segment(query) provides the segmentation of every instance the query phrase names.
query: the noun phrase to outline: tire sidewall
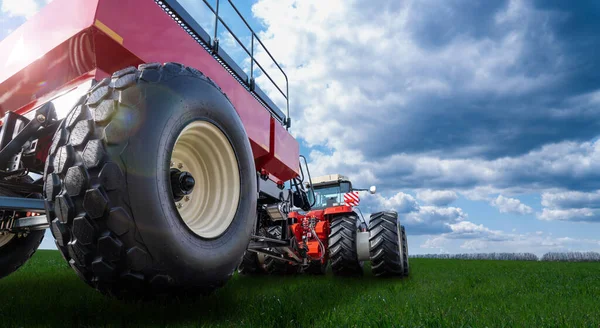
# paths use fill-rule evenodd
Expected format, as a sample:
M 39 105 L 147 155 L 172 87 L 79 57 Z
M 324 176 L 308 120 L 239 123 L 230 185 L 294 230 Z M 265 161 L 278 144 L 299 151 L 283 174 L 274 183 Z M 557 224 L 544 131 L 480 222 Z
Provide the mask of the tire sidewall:
M 29 259 L 39 246 L 44 236 L 45 232 L 44 230 L 39 230 L 37 231 L 32 231 L 25 237 L 21 237 L 15 236 L 9 241 L 7 243 L 0 247 L 0 279 L 15 271 Z
M 128 193 L 134 219 L 144 242 L 148 248 L 156 265 L 167 267 L 171 274 L 180 275 L 179 279 L 187 282 L 212 280 L 227 276 L 233 272 L 246 248 L 256 220 L 256 173 L 249 141 L 243 125 L 233 106 L 216 87 L 204 80 L 181 76 L 158 85 L 144 84 L 138 85 L 139 90 L 131 90 L 145 94 L 142 117 L 146 121 L 129 138 L 126 155 Z M 187 124 L 199 120 L 208 121 L 216 126 L 227 136 L 237 158 L 240 177 L 240 198 L 234 219 L 223 234 L 213 239 L 202 238 L 192 232 L 180 217 L 173 201 L 169 176 L 171 152 L 180 133 Z

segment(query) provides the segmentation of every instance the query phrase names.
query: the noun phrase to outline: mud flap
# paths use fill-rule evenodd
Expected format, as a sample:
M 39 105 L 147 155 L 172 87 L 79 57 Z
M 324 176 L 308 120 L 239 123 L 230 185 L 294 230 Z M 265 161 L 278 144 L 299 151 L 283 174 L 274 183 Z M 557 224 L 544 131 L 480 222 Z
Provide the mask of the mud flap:
M 364 232 L 357 232 L 357 240 L 356 244 L 358 259 L 360 261 L 370 261 L 369 233 L 368 230 Z

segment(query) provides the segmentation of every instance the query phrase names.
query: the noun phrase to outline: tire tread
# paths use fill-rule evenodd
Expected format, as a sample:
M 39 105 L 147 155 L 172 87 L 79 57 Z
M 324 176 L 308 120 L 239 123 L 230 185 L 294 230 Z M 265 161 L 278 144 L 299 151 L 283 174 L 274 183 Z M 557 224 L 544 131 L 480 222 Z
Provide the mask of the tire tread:
M 138 84 L 155 83 L 181 75 L 192 76 L 205 82 L 220 90 L 213 82 L 200 72 L 175 63 L 149 63 L 123 69 L 92 87 L 88 93 L 73 109 L 55 134 L 45 173 L 45 187 L 49 221 L 52 225 L 58 247 L 71 266 L 84 281 L 104 293 L 119 297 L 132 296 L 136 299 L 161 289 L 149 288 L 158 285 L 170 287 L 170 292 L 177 289 L 177 281 L 159 270 L 139 232 L 133 214 L 126 189 L 127 171 L 122 155 L 127 149 L 130 128 L 122 117 L 132 110 L 131 100 L 123 95 L 128 89 Z M 68 168 L 76 168 L 83 178 L 65 180 Z M 233 272 L 218 283 L 200 287 L 207 292 L 224 284 Z M 78 225 L 74 224 L 76 217 L 83 221 Z M 57 179 L 64 182 L 57 188 Z M 74 191 L 82 189 L 81 196 Z M 86 236 L 84 245 L 81 236 Z M 66 190 L 71 190 L 70 197 Z
M 333 274 L 336 275 L 346 276 L 363 275 L 362 262 L 358 260 L 358 255 L 356 250 L 357 228 L 357 222 L 358 218 L 356 215 L 343 214 L 331 218 L 331 228 L 329 238 L 329 257 Z
M 369 222 L 369 241 L 371 265 L 372 274 L 379 277 L 386 276 L 393 276 L 404 275 L 404 267 L 403 244 L 399 245 L 399 232 L 400 228 L 396 212 L 379 212 L 371 215 Z

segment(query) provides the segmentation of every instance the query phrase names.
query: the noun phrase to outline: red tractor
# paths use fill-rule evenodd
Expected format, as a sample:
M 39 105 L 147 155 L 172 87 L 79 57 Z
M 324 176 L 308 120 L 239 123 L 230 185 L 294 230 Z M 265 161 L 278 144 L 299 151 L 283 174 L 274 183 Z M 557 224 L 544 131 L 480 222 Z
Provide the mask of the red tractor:
M 243 274 L 263 273 L 280 274 L 303 272 L 314 274 L 324 274 L 330 262 L 333 275 L 359 275 L 363 273 L 363 261 L 370 261 L 373 274 L 377 276 L 407 276 L 409 272 L 408 249 L 405 229 L 400 224 L 396 212 L 389 211 L 375 213 L 370 216 L 369 222 L 365 221 L 358 207 L 360 201 L 358 192 L 366 189 L 354 189 L 350 180 L 344 176 L 336 174 L 316 178 L 307 184 L 309 190 L 307 203 L 311 205 L 311 209 L 305 208 L 305 211 L 291 211 L 286 215 L 285 209 L 267 207 L 266 214 L 260 218 L 257 230 L 262 232 L 262 239 L 251 242 L 238 271 Z M 376 191 L 374 186 L 368 190 L 372 195 Z
M 236 270 L 250 242 L 265 241 L 259 222 L 293 206 L 308 208 L 308 197 L 300 181 L 299 144 L 288 131 L 290 125 L 287 77 L 241 15 L 251 37 L 249 48 L 240 42 L 250 67 L 242 68 L 219 44 L 220 31 L 228 31 L 239 41 L 219 13 L 220 7 L 240 15 L 232 0 L 198 2 L 214 13 L 214 27 L 210 34 L 193 18 L 197 15 L 175 0 L 55 0 L 0 43 L 0 105 L 3 116 L 0 137 L 0 278 L 10 274 L 27 261 L 42 241 L 46 227 L 51 229 L 58 249 L 80 278 L 99 291 L 116 296 L 143 297 L 157 293 L 206 292 L 223 285 Z M 272 89 L 280 92 L 285 113 L 259 86 L 256 79 L 273 82 Z M 271 63 L 260 62 L 254 57 L 258 48 L 272 59 Z M 265 70 L 272 67 L 286 82 L 282 86 Z M 289 242 L 285 234 L 269 240 L 280 245 Z

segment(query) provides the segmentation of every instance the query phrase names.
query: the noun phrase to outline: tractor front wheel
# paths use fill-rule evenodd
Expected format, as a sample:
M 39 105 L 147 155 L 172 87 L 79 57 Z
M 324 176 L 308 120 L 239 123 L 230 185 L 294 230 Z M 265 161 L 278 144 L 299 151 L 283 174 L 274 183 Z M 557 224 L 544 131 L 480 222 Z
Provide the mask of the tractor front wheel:
M 300 269 L 300 265 L 293 264 L 287 261 L 280 260 L 266 255 L 264 262 L 264 267 L 266 271 L 270 274 L 279 275 L 290 275 L 297 274 Z M 276 239 L 281 239 L 281 226 L 272 226 L 267 229 L 267 236 Z M 274 248 L 270 249 L 273 253 L 280 254 L 284 255 L 284 251 Z
M 304 268 L 302 272 L 305 273 L 313 275 L 323 275 L 326 273 L 328 262 L 327 260 L 315 260 L 310 262 L 308 266 Z
M 228 99 L 214 83 L 199 71 L 173 63 L 161 64 L 146 64 L 122 70 L 95 85 L 67 116 L 57 131 L 50 149 L 45 174 L 45 196 L 48 203 L 48 217 L 59 248 L 71 266 L 84 281 L 103 292 L 117 296 L 137 298 L 172 292 L 208 292 L 224 284 L 236 269 L 249 242 L 256 218 L 256 172 L 248 137 L 240 118 Z
M 40 244 L 44 236 L 44 230 L 37 231 L 33 231 L 25 235 L 8 234 L 0 235 L 0 279 L 12 273 L 21 267 L 25 262 L 29 260 Z
M 353 214 L 342 214 L 333 217 L 331 220 L 331 228 L 329 238 L 329 258 L 331 262 L 332 271 L 334 275 L 347 276 L 362 275 L 362 262 L 358 260 L 357 245 L 357 233 L 358 229 L 357 224 L 358 217 Z
M 265 269 L 259 258 L 258 253 L 250 251 L 246 251 L 243 256 L 242 261 L 238 267 L 238 273 L 244 275 L 256 275 L 265 273 Z
M 21 267 L 26 262 L 30 259 L 39 246 L 44 236 L 45 232 L 44 230 L 38 230 L 23 234 L 14 234 L 12 233 L 0 234 L 0 279 L 12 273 Z M 0 196 L 16 197 L 16 195 L 11 192 L 3 190 L 0 190 Z M 19 213 L 24 216 L 27 213 Z
M 404 276 L 408 276 L 409 274 L 409 261 L 408 246 L 405 228 L 404 226 L 401 226 L 402 240 L 402 244 L 403 262 L 404 268 L 403 266 L 404 271 L 403 272 Z
M 372 273 L 376 276 L 400 276 L 405 274 L 404 257 L 408 250 L 403 248 L 402 235 L 401 227 L 396 212 L 380 212 L 371 215 L 369 222 L 369 241 L 371 264 Z

